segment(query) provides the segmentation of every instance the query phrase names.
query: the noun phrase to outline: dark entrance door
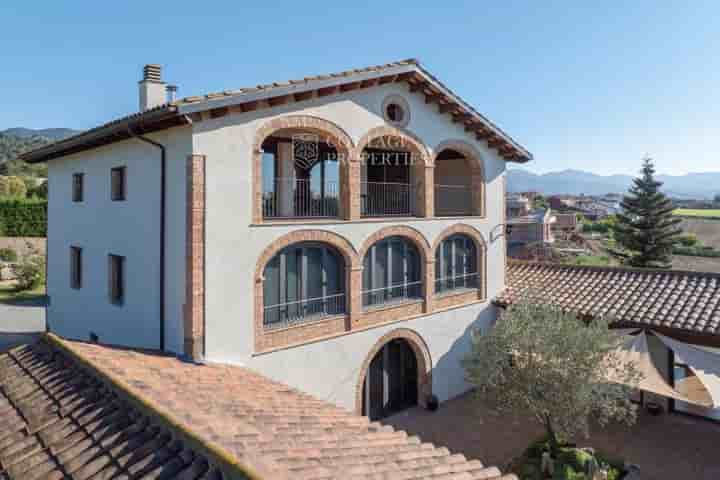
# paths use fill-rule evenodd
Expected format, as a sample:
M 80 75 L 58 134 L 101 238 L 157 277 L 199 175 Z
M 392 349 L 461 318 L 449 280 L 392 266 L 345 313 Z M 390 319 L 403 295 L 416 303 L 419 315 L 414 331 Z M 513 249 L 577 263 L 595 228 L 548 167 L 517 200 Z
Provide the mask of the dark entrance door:
M 418 377 L 416 356 L 406 340 L 397 339 L 389 342 L 375 355 L 368 370 L 363 388 L 363 415 L 367 415 L 372 420 L 377 420 L 418 404 L 418 392 L 417 385 Z

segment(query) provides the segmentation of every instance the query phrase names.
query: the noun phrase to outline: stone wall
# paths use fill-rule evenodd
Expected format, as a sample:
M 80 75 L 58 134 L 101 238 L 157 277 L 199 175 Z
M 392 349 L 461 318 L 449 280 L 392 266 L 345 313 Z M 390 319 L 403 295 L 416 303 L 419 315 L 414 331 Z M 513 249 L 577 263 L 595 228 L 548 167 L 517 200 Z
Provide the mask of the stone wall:
M 5 248 L 11 248 L 17 252 L 19 258 L 31 253 L 37 252 L 45 256 L 46 248 L 46 238 L 30 237 L 0 237 L 0 249 Z

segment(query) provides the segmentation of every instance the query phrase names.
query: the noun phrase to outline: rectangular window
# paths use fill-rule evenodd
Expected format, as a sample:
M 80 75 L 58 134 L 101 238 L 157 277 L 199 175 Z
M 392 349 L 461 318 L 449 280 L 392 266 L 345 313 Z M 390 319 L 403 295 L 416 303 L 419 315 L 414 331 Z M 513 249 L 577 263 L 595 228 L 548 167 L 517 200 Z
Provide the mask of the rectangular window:
M 73 202 L 83 202 L 84 173 L 73 173 L 72 194 L 72 198 Z
M 124 269 L 125 257 L 111 254 L 108 256 L 109 262 L 108 270 L 109 278 L 109 298 L 111 303 L 118 305 L 122 305 L 124 301 Z
M 80 289 L 82 286 L 82 248 L 74 246 L 70 247 L 70 282 L 71 288 L 76 289 Z
M 111 200 L 116 201 L 122 201 L 126 200 L 126 167 L 116 167 L 111 169 Z

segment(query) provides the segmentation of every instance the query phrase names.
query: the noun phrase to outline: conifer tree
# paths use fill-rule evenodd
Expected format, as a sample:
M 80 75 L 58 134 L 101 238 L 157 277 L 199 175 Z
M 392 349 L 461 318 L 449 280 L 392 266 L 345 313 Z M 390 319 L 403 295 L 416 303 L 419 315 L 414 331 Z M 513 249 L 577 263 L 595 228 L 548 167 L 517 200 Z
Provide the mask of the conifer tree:
M 622 260 L 626 265 L 645 268 L 670 268 L 673 245 L 678 241 L 677 236 L 683 232 L 676 226 L 682 221 L 672 215 L 674 208 L 671 201 L 660 190 L 662 183 L 655 179 L 655 170 L 651 157 L 644 158 L 640 176 L 634 179 L 634 184 L 629 190 L 629 194 L 624 197 L 621 205 L 624 212 L 617 215 L 617 222 L 613 229 L 615 239 L 619 248 L 612 249 L 611 253 Z

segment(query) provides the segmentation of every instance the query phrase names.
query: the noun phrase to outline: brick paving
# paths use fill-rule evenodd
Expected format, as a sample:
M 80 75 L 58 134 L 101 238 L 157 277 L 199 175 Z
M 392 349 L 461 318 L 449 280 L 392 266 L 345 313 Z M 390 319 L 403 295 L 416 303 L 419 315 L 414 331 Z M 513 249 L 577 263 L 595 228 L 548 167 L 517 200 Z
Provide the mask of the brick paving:
M 83 343 L 57 340 L 60 344 L 107 376 L 117 385 L 153 405 L 153 409 L 239 461 L 265 478 L 320 479 L 435 479 L 458 480 L 489 479 L 513 479 L 513 475 L 503 475 L 497 468 L 484 466 L 481 462 L 422 441 L 390 426 L 375 423 L 241 367 L 215 364 L 201 365 L 184 362 L 174 357 L 126 349 L 121 349 Z
M 720 444 L 720 424 L 677 414 L 667 414 L 655 417 L 643 413 L 634 427 L 611 425 L 606 430 L 594 429 L 589 440 L 581 439 L 576 443 L 580 446 L 591 446 L 610 455 L 623 458 L 639 466 L 642 480 L 716 480 L 720 478 L 720 456 L 717 449 Z M 425 440 L 444 445 L 471 458 L 480 458 L 503 469 L 526 448 L 529 443 L 543 434 L 543 429 L 527 419 L 510 419 L 506 417 L 492 417 L 476 404 L 471 394 L 466 394 L 441 405 L 439 410 L 433 413 L 418 409 L 414 409 L 389 418 L 384 422 L 409 433 L 422 436 Z

